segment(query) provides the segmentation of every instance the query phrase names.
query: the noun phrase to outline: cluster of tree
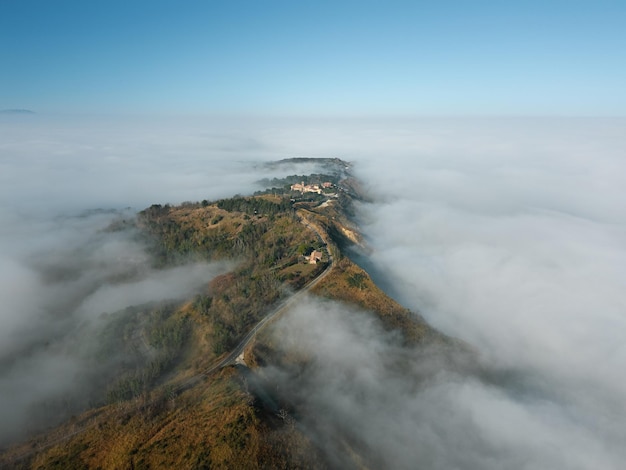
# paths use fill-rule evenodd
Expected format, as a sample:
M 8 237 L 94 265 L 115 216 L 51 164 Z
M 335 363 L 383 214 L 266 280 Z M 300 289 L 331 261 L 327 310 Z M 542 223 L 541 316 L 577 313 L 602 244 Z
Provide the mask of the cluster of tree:
M 234 257 L 241 261 L 226 287 L 221 286 L 218 293 L 197 297 L 193 307 L 206 324 L 210 342 L 214 353 L 218 355 L 232 348 L 236 343 L 267 311 L 284 293 L 281 285 L 287 280 L 292 286 L 302 285 L 315 274 L 309 270 L 297 279 L 286 279 L 280 270 L 298 262 L 302 249 L 298 250 L 299 246 L 304 244 L 307 251 L 322 247 L 313 234 L 303 230 L 288 199 L 276 201 L 260 197 L 235 197 L 217 201 L 213 205 L 221 210 L 233 213 L 223 225 L 221 215 L 215 211 L 207 211 L 203 204 L 196 209 L 184 210 L 177 208 L 153 206 L 140 213 L 140 227 L 150 234 L 156 254 L 166 263 L 176 262 L 189 256 L 216 259 Z M 129 377 L 122 394 L 128 394 L 141 387 L 141 376 Z M 254 217 L 255 213 L 268 217 Z M 144 381 L 149 384 L 149 374 Z
M 310 243 L 302 243 L 298 245 L 297 250 L 298 255 L 305 256 L 310 255 L 312 251 L 317 250 L 321 250 L 324 245 L 319 239 L 316 239 Z
M 351 274 L 347 279 L 349 287 L 354 287 L 360 290 L 364 290 L 367 286 L 367 276 L 363 273 L 358 272 Z
M 145 217 L 149 219 L 153 219 L 168 214 L 171 208 L 169 204 L 164 205 L 158 204 L 153 204 L 139 213 L 139 217 Z
M 171 305 L 139 315 L 121 322 L 126 334 L 121 337 L 119 347 L 126 350 L 123 362 L 118 369 L 117 377 L 111 379 L 106 398 L 108 402 L 116 402 L 133 398 L 150 389 L 158 379 L 175 365 L 184 347 L 191 330 L 191 325 L 187 316 L 176 311 Z M 145 344 L 149 350 L 136 345 Z
M 194 307 L 204 320 L 211 325 L 210 341 L 215 354 L 219 355 L 231 349 L 243 335 L 266 314 L 268 310 L 283 294 L 280 281 L 273 271 L 253 268 L 253 266 L 248 265 L 236 272 L 231 283 L 227 286 L 217 295 L 198 295 L 194 303 Z
M 291 193 L 290 186 L 291 185 L 284 185 L 286 186 L 278 187 L 274 187 L 268 188 L 264 190 L 260 190 L 253 192 L 254 196 L 267 195 L 267 194 L 276 195 L 284 195 L 289 194 Z
M 233 242 L 229 233 L 222 231 L 200 231 L 190 225 L 186 225 L 171 214 L 171 207 L 156 209 L 148 209 L 139 213 L 138 221 L 144 240 L 148 245 L 158 267 L 176 264 L 189 260 L 189 258 L 216 259 L 228 256 L 233 248 Z M 211 219 L 211 225 L 215 225 L 221 221 L 222 216 L 218 215 Z
M 217 207 L 218 207 L 229 212 L 241 212 L 250 215 L 276 215 L 278 214 L 292 211 L 290 200 L 282 199 L 278 202 L 271 201 L 267 199 L 252 197 L 248 198 L 244 197 L 236 197 L 228 199 L 223 199 L 216 202 Z
M 294 202 L 294 207 L 297 209 L 303 207 L 312 207 L 317 205 L 325 200 L 326 198 L 324 195 L 313 192 L 308 192 L 304 193 L 296 192 L 293 198 Z
M 218 213 L 205 223 L 205 229 L 199 229 L 198 224 L 194 224 L 173 215 L 171 208 L 153 206 L 139 214 L 139 225 L 143 229 L 158 265 L 177 264 L 190 258 L 215 259 L 242 255 L 255 257 L 255 262 L 270 266 L 275 264 L 284 257 L 293 255 L 288 246 L 289 240 L 279 235 L 268 235 L 279 220 L 295 221 L 295 216 L 290 202 L 286 200 L 275 202 L 262 198 L 235 198 L 219 201 L 215 204 L 221 209 L 244 214 L 237 230 L 222 230 L 206 229 L 206 226 L 216 226 L 224 217 Z M 260 219 L 247 216 L 256 212 L 270 217 Z

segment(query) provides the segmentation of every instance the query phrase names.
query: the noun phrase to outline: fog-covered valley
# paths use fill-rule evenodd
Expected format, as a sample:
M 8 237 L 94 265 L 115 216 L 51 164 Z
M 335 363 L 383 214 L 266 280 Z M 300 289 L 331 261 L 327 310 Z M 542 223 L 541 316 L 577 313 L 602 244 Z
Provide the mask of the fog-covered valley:
M 154 203 L 177 203 L 252 193 L 262 177 L 281 176 L 262 167 L 261 162 L 296 156 L 337 157 L 355 163 L 352 170 L 368 191 L 370 202 L 359 203 L 356 217 L 370 249 L 369 261 L 391 294 L 405 306 L 421 314 L 434 327 L 467 343 L 479 355 L 486 377 L 433 371 L 429 361 L 430 380 L 415 387 L 412 380 L 389 367 L 387 358 L 399 355 L 395 338 L 340 304 L 305 303 L 278 323 L 277 332 L 288 331 L 293 344 L 319 356 L 318 366 L 291 393 L 312 409 L 323 410 L 316 425 L 329 437 L 351 431 L 375 461 L 388 468 L 414 468 L 418 461 L 427 468 L 618 468 L 626 456 L 622 444 L 626 438 L 626 380 L 620 375 L 626 364 L 626 208 L 626 121 L 618 119 L 501 119 L 329 120 L 231 119 L 137 120 L 48 118 L 44 116 L 3 116 L 0 125 L 0 354 L 0 442 L 20 435 L 52 402 L 70 401 L 69 413 L 89 404 L 84 401 L 106 367 L 115 367 L 115 358 L 95 369 L 89 339 L 106 321 L 107 315 L 134 306 L 184 297 L 229 267 L 225 264 L 195 264 L 163 270 L 155 268 L 146 247 L 129 230 L 109 231 L 111 222 L 133 218 L 134 213 Z M 277 383 L 294 384 L 285 371 L 267 370 Z M 423 356 L 407 353 L 410 369 L 418 373 Z M 318 443 L 335 453 L 335 442 L 319 438 Z M 297 172 L 290 168 L 282 168 L 284 176 Z

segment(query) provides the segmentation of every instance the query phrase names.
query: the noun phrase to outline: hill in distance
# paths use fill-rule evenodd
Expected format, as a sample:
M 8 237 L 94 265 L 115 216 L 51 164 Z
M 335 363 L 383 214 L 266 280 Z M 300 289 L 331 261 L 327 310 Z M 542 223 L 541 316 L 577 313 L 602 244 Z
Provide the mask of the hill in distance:
M 0 110 L 0 114 L 19 115 L 37 114 L 35 112 L 27 109 L 2 109 L 4 110 Z

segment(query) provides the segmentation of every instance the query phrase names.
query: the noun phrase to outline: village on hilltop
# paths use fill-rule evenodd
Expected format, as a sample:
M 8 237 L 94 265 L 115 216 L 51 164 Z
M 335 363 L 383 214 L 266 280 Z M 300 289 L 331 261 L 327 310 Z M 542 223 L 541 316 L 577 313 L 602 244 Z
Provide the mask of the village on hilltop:
M 320 184 L 306 184 L 303 182 L 299 183 L 293 184 L 292 183 L 291 188 L 292 191 L 298 191 L 303 193 L 310 192 L 320 194 L 322 195 L 323 189 L 327 189 L 332 187 L 334 185 L 330 182 L 324 182 Z

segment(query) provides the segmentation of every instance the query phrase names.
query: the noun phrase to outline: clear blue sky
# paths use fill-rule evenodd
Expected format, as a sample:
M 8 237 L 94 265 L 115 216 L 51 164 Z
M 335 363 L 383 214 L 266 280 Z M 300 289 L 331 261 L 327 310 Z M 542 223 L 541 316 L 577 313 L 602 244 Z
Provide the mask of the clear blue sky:
M 0 0 L 0 108 L 26 108 L 46 113 L 207 113 L 297 115 L 626 115 L 626 0 L 502 1 L 318 1 L 226 0 L 222 1 Z

